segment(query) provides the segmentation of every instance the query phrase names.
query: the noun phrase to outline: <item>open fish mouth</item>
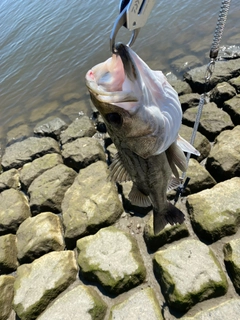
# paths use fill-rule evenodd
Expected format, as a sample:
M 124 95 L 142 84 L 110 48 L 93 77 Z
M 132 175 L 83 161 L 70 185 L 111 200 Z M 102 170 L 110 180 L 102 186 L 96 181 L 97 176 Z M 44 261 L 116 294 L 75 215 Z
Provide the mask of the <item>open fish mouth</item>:
M 86 77 L 86 84 L 89 90 L 95 97 L 98 101 L 111 104 L 121 103 L 128 102 L 137 102 L 141 94 L 141 85 L 140 76 L 132 55 L 132 50 L 127 46 L 119 42 L 116 46 L 117 53 L 112 55 L 113 56 L 104 62 L 97 65 L 87 72 Z M 130 105 L 125 106 L 121 105 L 124 109 L 128 109 Z

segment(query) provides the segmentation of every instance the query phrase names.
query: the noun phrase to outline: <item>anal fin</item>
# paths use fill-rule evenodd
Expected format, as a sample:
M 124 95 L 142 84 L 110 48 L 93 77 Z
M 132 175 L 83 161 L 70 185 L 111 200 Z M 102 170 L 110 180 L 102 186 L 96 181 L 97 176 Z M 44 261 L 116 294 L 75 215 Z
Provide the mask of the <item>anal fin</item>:
M 129 194 L 129 199 L 133 205 L 135 205 L 141 207 L 147 207 L 151 206 L 151 202 L 148 196 L 147 196 L 140 191 L 139 190 L 135 184 L 133 184 L 132 188 Z
M 154 233 L 155 235 L 159 233 L 168 223 L 172 225 L 176 224 L 177 223 L 181 224 L 184 222 L 185 218 L 183 213 L 176 207 L 170 203 L 168 203 L 167 208 L 164 212 L 158 212 L 157 210 L 153 210 L 154 217 L 153 221 L 153 225 Z

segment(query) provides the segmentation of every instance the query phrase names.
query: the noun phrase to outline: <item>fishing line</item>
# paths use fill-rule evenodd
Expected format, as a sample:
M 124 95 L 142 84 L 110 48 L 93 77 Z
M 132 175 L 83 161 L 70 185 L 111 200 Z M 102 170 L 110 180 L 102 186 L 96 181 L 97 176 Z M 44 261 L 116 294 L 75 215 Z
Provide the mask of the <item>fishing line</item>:
M 216 60 L 218 55 L 220 43 L 221 41 L 229 10 L 230 6 L 231 0 L 223 0 L 221 4 L 220 10 L 215 30 L 212 43 L 209 54 L 210 60 L 207 66 L 205 75 L 204 92 L 200 97 L 197 114 L 196 117 L 190 142 L 193 146 L 195 140 L 202 113 L 203 107 L 205 103 L 207 94 L 207 89 L 212 75 L 214 70 Z M 176 194 L 174 200 L 174 205 L 176 205 L 177 201 L 182 194 L 184 190 L 185 190 L 190 179 L 190 176 L 185 179 L 186 175 L 186 171 L 182 172 L 182 176 L 181 178 L 183 182 L 177 189 Z M 187 152 L 187 168 L 188 166 L 191 154 Z

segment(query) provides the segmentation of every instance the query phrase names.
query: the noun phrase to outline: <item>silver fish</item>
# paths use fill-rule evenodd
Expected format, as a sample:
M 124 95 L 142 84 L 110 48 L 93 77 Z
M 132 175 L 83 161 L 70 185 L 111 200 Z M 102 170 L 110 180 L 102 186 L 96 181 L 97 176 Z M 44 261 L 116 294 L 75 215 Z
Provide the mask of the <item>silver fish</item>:
M 132 180 L 133 186 L 129 196 L 132 203 L 138 206 L 147 207 L 152 205 L 154 217 L 154 234 L 159 233 L 167 224 L 184 223 L 184 214 L 167 200 L 166 190 L 180 184 L 177 166 L 181 171 L 186 171 L 186 158 L 183 151 L 199 155 L 198 151 L 177 134 L 181 126 L 182 114 L 181 106 L 176 92 L 169 83 L 161 71 L 153 71 L 147 65 L 132 49 L 120 42 L 116 47 L 117 53 L 104 62 L 97 65 L 86 73 L 86 83 L 93 103 L 103 117 L 106 127 L 118 151 L 117 155 L 110 166 L 110 178 L 117 182 Z

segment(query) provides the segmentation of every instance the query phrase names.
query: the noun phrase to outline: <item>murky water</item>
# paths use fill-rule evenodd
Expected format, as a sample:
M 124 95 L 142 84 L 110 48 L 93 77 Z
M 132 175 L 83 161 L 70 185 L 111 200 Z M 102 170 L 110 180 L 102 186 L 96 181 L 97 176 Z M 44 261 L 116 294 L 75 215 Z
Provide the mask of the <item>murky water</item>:
M 1 60 L 0 85 L 0 149 L 9 140 L 13 139 L 16 128 L 27 135 L 31 133 L 34 126 L 40 121 L 50 116 L 59 116 L 68 122 L 78 115 L 80 111 L 90 114 L 90 104 L 85 85 L 84 77 L 87 70 L 97 63 L 109 57 L 110 53 L 109 42 L 109 37 L 113 24 L 118 13 L 119 0 L 109 0 L 105 7 L 97 0 L 86 1 L 80 0 L 40 0 L 0 0 L 0 54 Z M 207 62 L 207 54 L 210 48 L 221 2 L 220 0 L 189 0 L 181 1 L 157 0 L 153 11 L 146 25 L 142 30 L 133 48 L 151 67 L 167 72 L 172 72 L 180 76 L 178 67 L 173 62 L 182 57 L 186 57 L 186 62 L 190 61 L 189 54 L 198 57 L 200 64 Z M 223 38 L 222 44 L 240 44 L 240 5 L 239 0 L 232 0 L 231 6 Z M 127 41 L 130 34 L 122 31 L 118 40 Z

